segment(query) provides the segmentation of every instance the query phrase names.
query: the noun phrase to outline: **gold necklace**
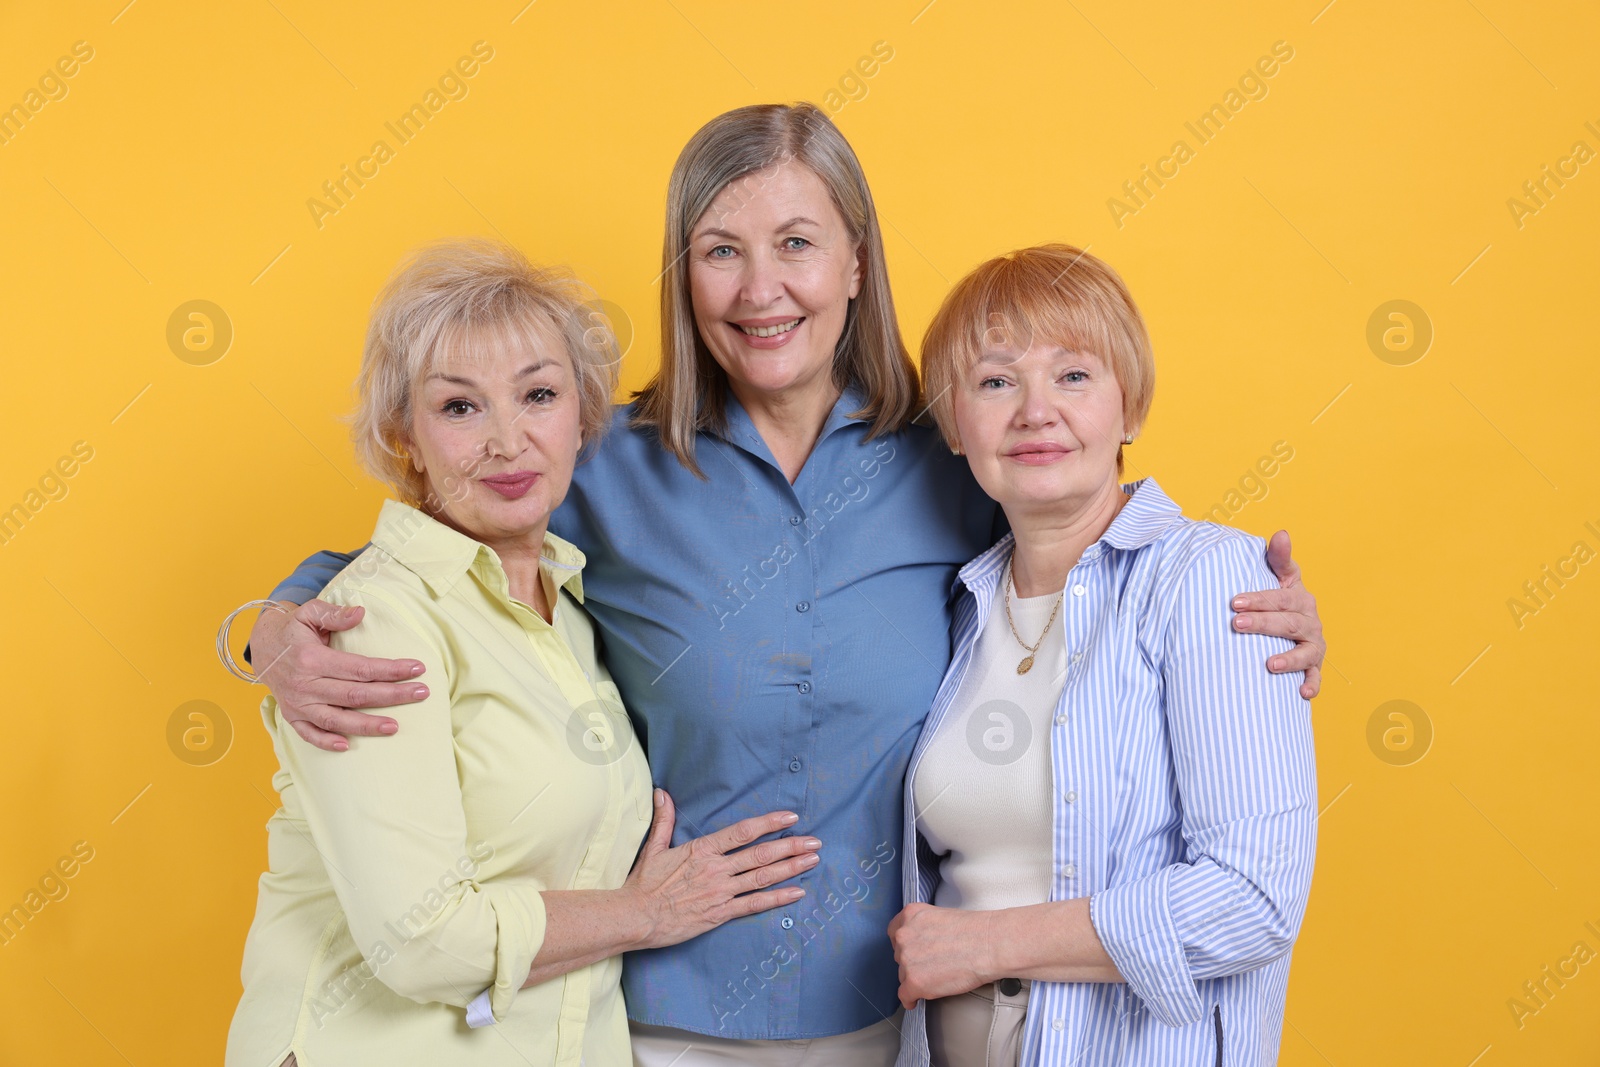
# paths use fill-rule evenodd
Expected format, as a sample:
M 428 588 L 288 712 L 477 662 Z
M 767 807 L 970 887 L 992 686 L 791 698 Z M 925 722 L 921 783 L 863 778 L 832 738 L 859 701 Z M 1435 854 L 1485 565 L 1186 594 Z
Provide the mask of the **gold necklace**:
M 1010 603 L 1013 584 L 1011 567 L 1008 563 L 1007 574 L 1007 587 L 1005 593 L 1005 609 L 1009 627 L 1015 639 L 1028 653 L 1019 663 L 1016 669 L 1018 675 L 1026 674 L 1033 667 L 1035 655 L 1042 644 L 1054 621 L 1064 598 L 1064 594 L 1058 595 L 1046 625 L 1038 640 L 1030 646 L 1023 640 L 1017 630 L 1012 616 Z

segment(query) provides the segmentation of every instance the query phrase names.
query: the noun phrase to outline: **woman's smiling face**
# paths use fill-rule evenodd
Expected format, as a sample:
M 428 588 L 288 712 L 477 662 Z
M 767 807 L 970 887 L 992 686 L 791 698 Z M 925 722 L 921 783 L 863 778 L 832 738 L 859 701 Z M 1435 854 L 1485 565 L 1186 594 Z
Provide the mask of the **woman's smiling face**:
M 852 240 L 821 179 L 805 165 L 789 161 L 730 182 L 690 232 L 689 279 L 697 331 L 737 392 L 777 396 L 805 391 L 831 379 L 835 351 L 844 329 L 849 302 L 860 292 L 863 275 L 858 243 Z
M 1058 345 L 1038 343 L 1019 353 L 1013 348 L 986 348 L 954 390 L 954 415 L 961 447 L 980 486 L 1012 515 L 1084 504 L 1118 483 L 1116 455 L 1125 432 L 1122 389 L 1108 363 L 1093 353 L 1069 351 Z
M 582 440 L 579 400 L 571 359 L 555 329 L 544 326 L 529 345 L 483 344 L 459 354 L 441 355 L 416 388 L 409 446 L 414 466 L 426 475 L 430 496 L 437 504 L 436 517 L 478 540 L 490 542 L 542 533 L 550 514 L 566 495 Z

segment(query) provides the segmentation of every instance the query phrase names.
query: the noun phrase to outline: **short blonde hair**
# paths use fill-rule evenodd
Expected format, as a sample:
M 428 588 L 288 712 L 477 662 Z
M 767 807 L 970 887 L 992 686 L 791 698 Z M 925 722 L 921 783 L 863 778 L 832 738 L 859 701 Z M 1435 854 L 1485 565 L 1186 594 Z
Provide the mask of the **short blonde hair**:
M 1147 417 L 1153 397 L 1155 371 L 1152 348 L 1142 316 L 1122 279 L 1108 264 L 1078 248 L 1056 242 L 1014 251 L 986 262 L 955 284 L 930 323 L 922 347 L 923 375 L 933 417 L 952 450 L 958 445 L 954 414 L 954 392 L 985 350 L 1004 348 L 1024 352 L 1034 343 L 1055 344 L 1069 351 L 1092 352 L 1108 364 L 1122 391 L 1124 418 L 1130 432 L 1136 433 Z M 1120 446 L 1117 458 L 1119 475 L 1124 465 Z
M 850 240 L 859 247 L 864 269 L 860 292 L 848 305 L 843 332 L 835 350 L 833 377 L 838 388 L 856 384 L 865 394 L 863 408 L 852 415 L 871 421 L 868 438 L 901 429 L 916 413 L 920 397 L 918 376 L 900 331 L 892 299 L 881 232 L 866 177 L 851 146 L 827 115 L 811 103 L 751 105 L 719 115 L 700 129 L 682 150 L 669 180 L 662 262 L 660 370 L 639 394 L 633 424 L 654 428 L 662 445 L 693 473 L 704 477 L 693 456 L 699 429 L 721 429 L 725 423 L 726 377 L 699 335 L 693 311 L 688 259 L 690 231 L 730 183 L 773 167 L 798 162 L 820 177 L 843 221 Z
M 609 426 L 620 358 L 610 325 L 589 291 L 567 272 L 532 265 L 517 249 L 496 241 L 472 238 L 443 241 L 423 247 L 406 256 L 374 301 L 357 384 L 358 404 L 349 421 L 358 460 L 369 473 L 390 485 L 405 503 L 432 511 L 427 475 L 415 470 L 402 443 L 411 436 L 414 390 L 439 359 L 476 348 L 526 348 L 542 344 L 548 330 L 562 338 L 571 361 L 579 403 L 583 446 L 580 459 L 590 454 Z

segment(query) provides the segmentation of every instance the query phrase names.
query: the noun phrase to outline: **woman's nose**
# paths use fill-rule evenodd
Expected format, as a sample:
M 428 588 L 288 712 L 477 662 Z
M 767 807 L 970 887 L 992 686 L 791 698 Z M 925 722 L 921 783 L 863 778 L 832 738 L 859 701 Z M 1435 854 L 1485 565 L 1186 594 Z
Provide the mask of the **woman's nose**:
M 1023 425 L 1031 427 L 1050 425 L 1058 420 L 1058 413 L 1051 398 L 1044 389 L 1025 384 L 1020 391 L 1017 415 L 1018 421 Z
M 525 413 L 519 408 L 501 408 L 491 414 L 485 426 L 486 436 L 481 446 L 484 455 L 508 458 L 515 457 L 521 453 L 526 435 L 524 425 Z
M 768 256 L 756 254 L 747 258 L 741 282 L 741 301 L 752 308 L 766 308 L 777 302 L 783 290 L 783 285 L 779 266 Z

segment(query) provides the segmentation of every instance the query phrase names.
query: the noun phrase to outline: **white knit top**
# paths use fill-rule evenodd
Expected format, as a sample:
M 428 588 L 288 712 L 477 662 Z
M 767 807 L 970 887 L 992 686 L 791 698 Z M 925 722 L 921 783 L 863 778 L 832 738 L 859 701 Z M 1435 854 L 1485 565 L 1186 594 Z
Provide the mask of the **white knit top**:
M 1051 622 L 1028 673 L 1017 674 L 1017 666 L 1028 653 L 1012 633 L 1005 616 L 1004 576 L 961 685 L 934 738 L 928 743 L 912 784 L 918 801 L 918 828 L 935 852 L 941 854 L 940 879 L 933 902 L 936 906 L 989 910 L 1043 903 L 1050 898 L 1052 816 L 1051 723 L 1065 681 L 1066 653 L 1060 616 Z M 1061 593 L 1023 599 L 1012 596 L 1011 611 L 1018 633 L 1031 644 L 1041 636 Z

